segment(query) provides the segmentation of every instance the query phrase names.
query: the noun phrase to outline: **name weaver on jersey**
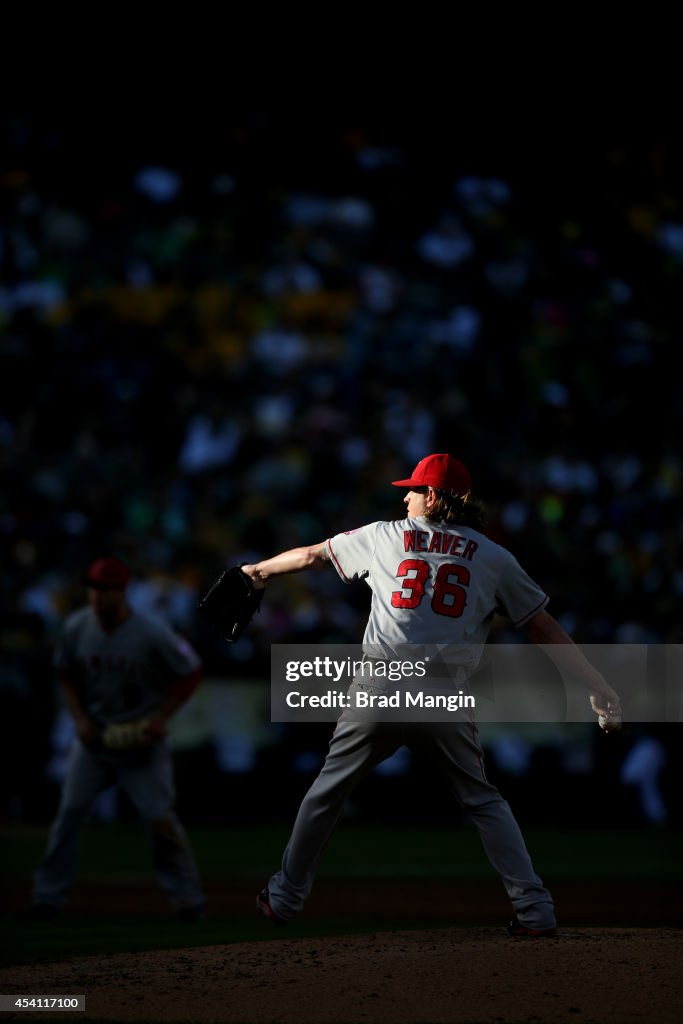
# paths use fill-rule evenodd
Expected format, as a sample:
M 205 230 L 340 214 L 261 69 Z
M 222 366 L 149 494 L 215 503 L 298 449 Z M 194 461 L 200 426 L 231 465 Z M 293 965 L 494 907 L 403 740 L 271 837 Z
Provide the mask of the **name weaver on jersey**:
M 444 554 L 471 560 L 478 547 L 478 543 L 461 535 L 439 531 L 429 532 L 421 530 L 403 530 L 404 552 L 413 551 Z

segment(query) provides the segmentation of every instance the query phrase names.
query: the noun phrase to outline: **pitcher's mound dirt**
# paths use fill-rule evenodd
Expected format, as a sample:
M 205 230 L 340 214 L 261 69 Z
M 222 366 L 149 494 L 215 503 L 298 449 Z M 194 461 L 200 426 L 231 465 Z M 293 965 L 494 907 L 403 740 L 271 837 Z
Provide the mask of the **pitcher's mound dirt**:
M 86 1012 L 77 1019 L 132 1021 L 263 1022 L 385 1024 L 538 1022 L 593 1024 L 675 1024 L 683 1020 L 683 932 L 672 929 L 564 929 L 557 940 L 508 939 L 499 928 L 443 929 L 330 938 L 288 939 L 181 950 L 111 955 L 0 970 L 0 991 L 41 994 L 86 994 Z M 3 1019 L 46 1018 L 46 1014 L 8 1012 Z M 74 1019 L 69 1012 L 60 1012 L 58 1020 Z

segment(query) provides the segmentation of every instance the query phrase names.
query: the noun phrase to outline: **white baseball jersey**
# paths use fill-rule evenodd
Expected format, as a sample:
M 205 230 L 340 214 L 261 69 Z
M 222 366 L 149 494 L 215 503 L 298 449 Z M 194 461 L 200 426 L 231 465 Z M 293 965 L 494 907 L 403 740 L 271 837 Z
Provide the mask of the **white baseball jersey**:
M 472 528 L 417 517 L 391 521 L 379 521 L 346 533 L 339 534 L 327 541 L 328 553 L 342 580 L 348 583 L 355 579 L 364 579 L 373 592 L 370 614 L 363 641 L 364 650 L 377 656 L 400 657 L 400 645 L 453 645 L 458 647 L 458 662 L 471 669 L 478 663 L 494 614 L 498 612 L 508 616 L 514 626 L 521 626 L 548 603 L 548 596 L 526 573 L 511 553 Z
M 102 723 L 121 721 L 143 716 L 159 706 L 177 677 L 191 674 L 200 667 L 201 661 L 189 642 L 174 632 L 162 619 L 133 611 L 123 623 L 110 633 L 103 630 L 91 608 L 82 608 L 67 618 L 54 658 L 55 667 L 66 672 L 81 688 L 84 706 L 95 721 Z

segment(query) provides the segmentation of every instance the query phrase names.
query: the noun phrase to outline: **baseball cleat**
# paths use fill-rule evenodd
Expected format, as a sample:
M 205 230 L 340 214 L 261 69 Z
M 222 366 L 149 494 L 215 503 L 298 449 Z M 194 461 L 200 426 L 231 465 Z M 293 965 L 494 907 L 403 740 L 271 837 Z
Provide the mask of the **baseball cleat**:
M 516 915 L 515 915 L 508 926 L 507 930 L 509 937 L 540 938 L 544 938 L 557 937 L 557 931 L 556 927 L 544 929 L 533 929 L 526 926 L 521 923 Z
M 266 887 L 257 894 L 256 901 L 256 909 L 261 915 L 271 921 L 272 924 L 279 927 L 285 925 L 286 921 L 277 915 L 270 905 L 268 888 Z

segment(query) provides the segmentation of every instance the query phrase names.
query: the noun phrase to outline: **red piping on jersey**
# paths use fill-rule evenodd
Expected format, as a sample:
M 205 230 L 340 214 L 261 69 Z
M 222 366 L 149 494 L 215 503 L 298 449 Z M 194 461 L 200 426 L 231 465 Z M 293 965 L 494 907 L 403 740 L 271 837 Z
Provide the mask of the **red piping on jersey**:
M 332 540 L 328 539 L 327 544 L 330 554 L 337 570 L 345 582 L 350 583 L 351 581 L 345 574 L 339 562 L 335 555 L 331 545 L 331 541 Z
M 513 624 L 514 628 L 516 628 L 522 625 L 527 621 L 537 612 L 543 608 L 548 603 L 549 599 L 546 594 L 540 604 L 527 614 L 521 619 Z

